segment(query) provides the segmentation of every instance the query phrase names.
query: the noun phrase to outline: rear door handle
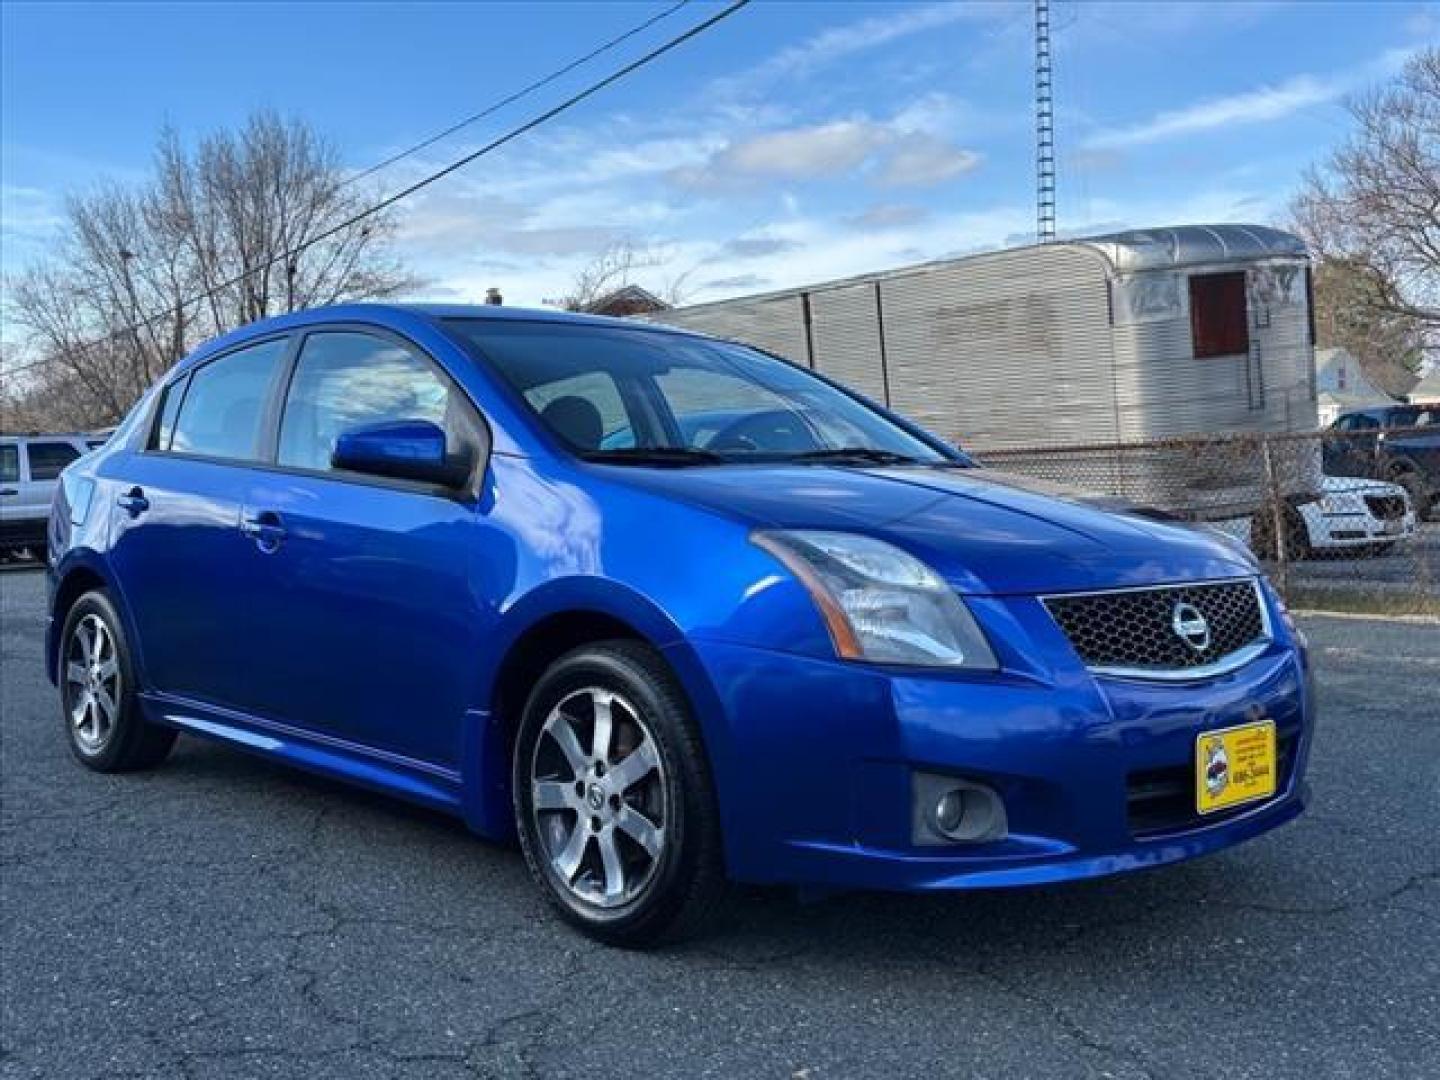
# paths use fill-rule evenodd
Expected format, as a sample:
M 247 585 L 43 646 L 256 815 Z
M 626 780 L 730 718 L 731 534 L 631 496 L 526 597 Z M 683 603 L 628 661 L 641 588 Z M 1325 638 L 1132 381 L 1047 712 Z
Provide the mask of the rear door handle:
M 151 506 L 140 487 L 133 487 L 130 491 L 118 497 L 116 501 L 117 505 L 129 513 L 131 517 L 137 517 Z
M 242 510 L 239 526 L 241 533 L 255 541 L 257 547 L 267 554 L 272 553 L 278 549 L 286 534 L 279 514 L 270 510 Z

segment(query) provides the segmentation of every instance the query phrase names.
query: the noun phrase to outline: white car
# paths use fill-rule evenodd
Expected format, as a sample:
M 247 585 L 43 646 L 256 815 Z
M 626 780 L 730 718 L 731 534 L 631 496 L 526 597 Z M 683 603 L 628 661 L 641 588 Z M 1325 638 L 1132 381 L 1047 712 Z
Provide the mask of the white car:
M 1405 489 L 1396 484 L 1370 479 L 1324 476 L 1322 483 L 1322 498 L 1299 507 L 1299 514 L 1304 524 L 1309 547 L 1318 553 L 1347 549 L 1380 550 L 1413 535 L 1416 527 L 1416 515 Z
M 51 503 L 60 472 L 70 463 L 106 441 L 105 434 L 31 434 L 24 435 L 0 435 L 0 561 L 28 552 L 33 559 L 43 559 Z

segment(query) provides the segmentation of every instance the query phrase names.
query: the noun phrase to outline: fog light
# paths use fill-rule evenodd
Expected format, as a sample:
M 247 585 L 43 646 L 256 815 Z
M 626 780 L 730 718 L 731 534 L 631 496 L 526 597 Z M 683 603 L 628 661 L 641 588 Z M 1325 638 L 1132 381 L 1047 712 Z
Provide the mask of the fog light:
M 943 794 L 936 803 L 932 815 L 932 823 L 940 832 L 948 836 L 954 834 L 959 830 L 964 814 L 964 793 L 958 789 L 953 789 Z
M 974 782 L 931 773 L 914 773 L 913 780 L 912 843 L 929 846 L 957 843 L 977 843 L 1003 839 L 1009 830 L 1003 801 L 994 790 Z

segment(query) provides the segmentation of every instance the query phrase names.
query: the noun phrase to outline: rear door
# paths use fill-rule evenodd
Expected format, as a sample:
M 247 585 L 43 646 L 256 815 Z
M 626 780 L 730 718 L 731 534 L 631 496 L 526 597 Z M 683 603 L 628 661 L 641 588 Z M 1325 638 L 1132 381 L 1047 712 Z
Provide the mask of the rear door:
M 240 532 L 241 512 L 263 452 L 263 432 L 271 415 L 290 338 L 281 336 L 242 346 L 198 366 L 166 387 L 144 449 L 107 462 L 107 471 L 121 479 L 113 486 L 111 564 L 137 630 L 138 646 L 149 688 L 229 708 L 248 709 L 255 699 L 251 654 L 257 638 L 264 637 L 277 614 L 261 606 L 256 599 L 267 568 L 255 560 L 253 544 Z
M 338 471 L 330 463 L 337 435 L 360 425 L 399 420 L 428 420 L 444 428 L 451 453 L 468 445 L 482 474 L 486 429 L 466 396 L 432 360 L 407 341 L 368 328 L 327 328 L 308 332 L 296 353 L 276 430 L 272 470 L 251 474 L 241 516 L 257 530 L 241 560 L 249 565 L 247 603 L 265 615 L 245 648 L 254 711 L 325 736 L 449 767 L 459 762 L 461 729 L 482 644 L 476 532 L 477 503 L 474 494 Z

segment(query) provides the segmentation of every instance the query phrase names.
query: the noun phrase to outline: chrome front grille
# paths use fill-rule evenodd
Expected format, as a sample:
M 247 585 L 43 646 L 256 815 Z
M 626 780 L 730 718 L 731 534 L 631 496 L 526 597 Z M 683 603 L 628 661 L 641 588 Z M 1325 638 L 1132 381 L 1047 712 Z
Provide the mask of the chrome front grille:
M 1269 640 L 1269 625 L 1256 581 L 1246 580 L 1050 596 L 1043 602 L 1084 663 L 1097 672 L 1151 678 L 1193 678 L 1242 665 Z

